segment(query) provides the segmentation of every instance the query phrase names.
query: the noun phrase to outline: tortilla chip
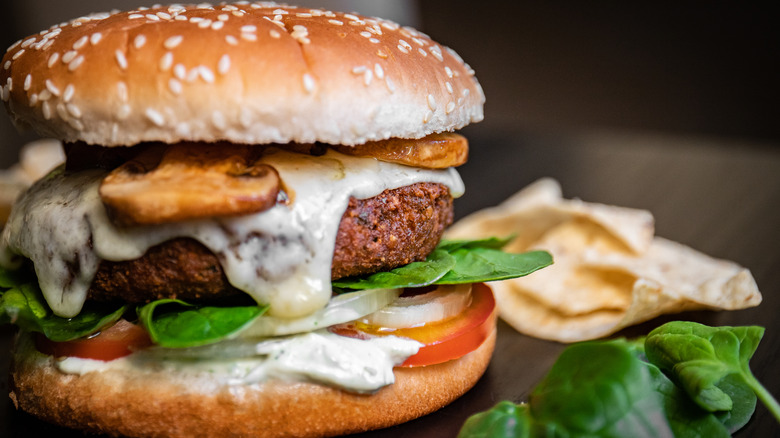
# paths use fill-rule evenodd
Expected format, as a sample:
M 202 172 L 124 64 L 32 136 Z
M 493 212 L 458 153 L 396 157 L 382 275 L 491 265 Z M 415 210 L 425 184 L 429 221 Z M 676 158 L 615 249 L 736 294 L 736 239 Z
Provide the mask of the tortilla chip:
M 701 309 L 737 309 L 755 306 L 761 302 L 761 295 L 749 271 L 731 262 L 711 258 L 690 248 L 653 235 L 653 219 L 650 212 L 563 199 L 558 183 L 546 178 L 519 192 L 497 207 L 481 211 L 459 221 L 448 234 L 447 238 L 478 238 L 515 235 L 506 250 L 514 252 L 542 249 L 549 251 L 555 260 L 555 264 L 529 276 L 491 284 L 495 294 L 501 317 L 520 332 L 536 337 L 564 342 L 572 342 L 604 337 L 628 326 L 651 319 L 662 314 Z

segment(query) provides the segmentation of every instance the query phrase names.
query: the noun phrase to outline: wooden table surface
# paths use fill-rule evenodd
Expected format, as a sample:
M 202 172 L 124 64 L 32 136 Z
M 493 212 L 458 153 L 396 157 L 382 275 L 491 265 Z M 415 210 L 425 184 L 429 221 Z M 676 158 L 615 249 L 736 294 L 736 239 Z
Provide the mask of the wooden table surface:
M 478 126 L 465 131 L 471 142 L 471 161 L 460 170 L 467 187 L 466 195 L 455 204 L 457 217 L 496 204 L 539 177 L 552 176 L 561 183 L 565 197 L 650 210 L 656 218 L 656 234 L 683 243 L 712 256 L 732 260 L 752 270 L 763 296 L 763 303 L 756 308 L 729 312 L 693 312 L 663 317 L 623 331 L 619 335 L 630 336 L 642 335 L 663 322 L 676 319 L 692 320 L 711 325 L 762 325 L 767 332 L 750 364 L 754 374 L 776 397 L 780 396 L 780 145 L 764 145 L 735 140 L 688 138 L 631 133 L 599 132 L 563 134 L 538 134 L 523 132 L 489 132 Z M 497 350 L 485 375 L 470 392 L 449 406 L 431 415 L 396 427 L 359 435 L 363 437 L 413 437 L 454 436 L 469 415 L 489 408 L 501 400 L 523 401 L 566 346 L 524 336 L 500 321 Z M 47 436 L 72 437 L 80 434 L 47 425 L 14 410 L 7 397 L 0 397 L 0 436 L 17 437 Z M 760 403 L 752 420 L 737 436 L 777 436 L 780 426 Z M 0 330 L 0 373 L 6 374 L 8 365 L 7 350 L 12 332 L 7 327 Z M 0 379 L 0 392 L 7 392 L 6 382 Z

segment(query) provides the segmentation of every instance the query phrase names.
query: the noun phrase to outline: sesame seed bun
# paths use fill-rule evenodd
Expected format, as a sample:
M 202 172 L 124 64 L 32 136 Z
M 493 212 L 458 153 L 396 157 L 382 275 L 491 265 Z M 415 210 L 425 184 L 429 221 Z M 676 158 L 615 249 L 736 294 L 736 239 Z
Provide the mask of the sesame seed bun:
M 128 372 L 116 371 L 94 372 L 79 376 L 63 374 L 56 369 L 53 358 L 36 351 L 28 334 L 18 340 L 12 377 L 11 398 L 18 407 L 52 423 L 114 436 L 229 437 L 312 437 L 341 435 L 384 427 L 408 421 L 434 411 L 454 401 L 474 385 L 487 368 L 495 345 L 496 333 L 495 324 L 491 333 L 479 348 L 458 359 L 431 366 L 395 369 L 396 382 L 371 395 L 354 394 L 312 383 L 269 382 L 240 388 L 213 387 L 208 377 L 194 378 L 156 372 Z
M 432 133 L 450 131 L 483 118 L 484 95 L 470 68 L 454 52 L 417 31 L 385 20 L 349 14 L 266 4 L 237 4 L 212 6 L 169 6 L 83 17 L 20 40 L 9 48 L 0 65 L 1 96 L 16 125 L 30 126 L 44 136 L 107 146 L 131 145 L 146 141 L 227 141 L 251 144 L 319 141 L 334 144 L 352 145 L 385 138 L 419 138 Z

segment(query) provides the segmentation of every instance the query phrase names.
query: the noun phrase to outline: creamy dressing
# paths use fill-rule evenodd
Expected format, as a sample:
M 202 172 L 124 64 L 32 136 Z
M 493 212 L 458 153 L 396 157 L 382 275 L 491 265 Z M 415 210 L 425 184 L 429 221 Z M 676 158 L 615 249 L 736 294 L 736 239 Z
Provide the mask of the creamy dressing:
M 394 383 L 393 367 L 402 363 L 410 356 L 417 353 L 422 344 L 412 340 L 391 336 L 386 336 L 363 340 L 339 336 L 323 330 L 285 338 L 261 341 L 250 346 L 254 353 L 251 357 L 236 359 L 198 359 L 166 358 L 158 352 L 141 351 L 125 357 L 108 362 L 70 357 L 54 362 L 59 371 L 69 374 L 82 375 L 93 372 L 113 371 L 132 371 L 136 373 L 153 373 L 160 372 L 181 377 L 191 382 L 197 381 L 199 377 L 208 379 L 215 385 L 242 386 L 273 380 L 300 382 L 311 381 L 359 393 L 373 392 L 384 386 Z
M 463 183 L 455 169 L 427 170 L 365 158 L 347 156 L 330 150 L 323 156 L 316 157 L 279 150 L 264 155 L 263 161 L 275 167 L 286 187 L 291 189 L 293 200 L 289 205 L 279 204 L 261 213 L 231 218 L 216 218 L 163 225 L 120 228 L 110 222 L 97 190 L 106 172 L 94 170 L 73 174 L 58 170 L 37 183 L 17 202 L 5 227 L 0 245 L 0 265 L 13 265 L 13 253 L 32 259 L 45 298 L 56 315 L 71 318 L 79 313 L 101 260 L 120 261 L 138 259 L 152 246 L 177 237 L 190 237 L 202 243 L 218 257 L 229 282 L 235 287 L 248 293 L 259 303 L 270 305 L 269 314 L 284 317 L 297 317 L 309 314 L 325 306 L 331 295 L 330 272 L 338 225 L 351 197 L 363 199 L 375 196 L 386 190 L 421 182 L 439 183 L 448 186 L 453 197 L 463 194 Z

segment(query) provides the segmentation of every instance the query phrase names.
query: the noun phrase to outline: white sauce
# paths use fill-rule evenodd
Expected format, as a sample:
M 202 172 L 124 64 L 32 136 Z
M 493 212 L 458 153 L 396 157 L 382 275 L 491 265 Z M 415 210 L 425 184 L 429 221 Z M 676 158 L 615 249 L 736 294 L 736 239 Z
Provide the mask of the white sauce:
M 149 373 L 163 372 L 169 375 L 179 376 L 191 383 L 199 381 L 198 377 L 207 379 L 211 384 L 236 386 L 247 385 L 273 380 L 315 382 L 337 387 L 354 392 L 373 392 L 384 386 L 394 383 L 393 367 L 402 363 L 410 356 L 417 353 L 422 344 L 412 340 L 391 336 L 378 337 L 366 340 L 355 339 L 336 335 L 325 330 L 321 330 L 291 337 L 262 341 L 253 345 L 254 357 L 238 359 L 205 359 L 192 360 L 161 358 L 159 352 L 154 353 L 138 352 L 126 357 L 107 362 L 69 357 L 54 363 L 63 373 L 79 375 L 110 370 Z
M 441 183 L 448 186 L 453 197 L 461 196 L 465 187 L 455 169 L 428 170 L 344 155 L 330 150 L 323 156 L 315 157 L 278 150 L 265 156 L 263 160 L 275 167 L 284 182 L 294 193 L 294 201 L 290 206 L 279 204 L 264 212 L 235 218 L 219 218 L 153 226 L 116 228 L 108 218 L 97 190 L 105 172 L 89 171 L 72 174 L 57 171 L 37 183 L 17 202 L 5 227 L 0 245 L 0 265 L 12 266 L 12 253 L 32 259 L 45 298 L 55 314 L 64 317 L 76 316 L 85 302 L 87 291 L 101 260 L 121 261 L 139 258 L 152 246 L 177 237 L 189 237 L 199 241 L 217 255 L 229 281 L 233 286 L 248 293 L 259 303 L 270 305 L 269 314 L 284 317 L 297 317 L 309 314 L 325 306 L 331 297 L 330 270 L 338 227 L 350 197 L 365 199 L 378 195 L 383 191 L 421 182 Z

